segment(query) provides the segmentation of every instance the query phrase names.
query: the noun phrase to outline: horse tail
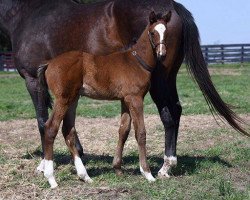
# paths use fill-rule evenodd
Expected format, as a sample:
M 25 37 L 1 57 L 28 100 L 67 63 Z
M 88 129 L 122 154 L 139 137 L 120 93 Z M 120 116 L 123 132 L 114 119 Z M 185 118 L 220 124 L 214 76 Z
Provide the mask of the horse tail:
M 45 71 L 47 70 L 48 64 L 43 64 L 41 65 L 40 65 L 37 71 L 38 80 L 39 84 L 39 91 L 40 95 L 39 100 L 42 101 L 40 100 L 44 101 L 45 104 L 47 108 L 51 108 L 52 109 L 53 102 L 50 94 L 48 88 L 47 81 L 46 83 Z
M 192 15 L 184 6 L 174 1 L 174 6 L 176 11 L 180 17 L 183 23 L 183 44 L 185 59 L 187 65 L 187 69 L 192 78 L 195 80 L 201 90 L 210 110 L 213 115 L 220 115 L 222 121 L 226 121 L 236 130 L 241 133 L 245 135 L 250 136 L 250 134 L 243 129 L 240 124 L 246 123 L 231 110 L 232 106 L 224 102 L 216 90 L 212 82 L 207 66 L 207 64 L 204 59 L 201 49 L 200 43 L 199 32 Z

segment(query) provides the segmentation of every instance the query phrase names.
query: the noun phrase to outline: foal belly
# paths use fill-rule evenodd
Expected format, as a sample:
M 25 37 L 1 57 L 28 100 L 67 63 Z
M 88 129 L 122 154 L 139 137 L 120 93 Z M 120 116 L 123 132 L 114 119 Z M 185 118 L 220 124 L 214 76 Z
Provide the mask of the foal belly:
M 117 96 L 113 94 L 113 92 L 108 91 L 102 88 L 95 87 L 85 83 L 83 83 L 82 88 L 80 90 L 80 94 L 81 96 L 85 96 L 93 99 L 104 100 L 118 100 L 121 99 Z

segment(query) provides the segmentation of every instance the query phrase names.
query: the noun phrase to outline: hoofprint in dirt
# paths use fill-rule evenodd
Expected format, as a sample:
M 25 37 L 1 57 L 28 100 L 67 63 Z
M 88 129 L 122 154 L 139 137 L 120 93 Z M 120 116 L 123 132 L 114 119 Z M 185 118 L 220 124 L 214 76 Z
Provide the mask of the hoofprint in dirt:
M 114 154 L 118 137 L 119 117 L 109 119 L 103 118 L 86 118 L 78 117 L 76 123 L 76 129 L 79 133 L 79 137 L 83 145 L 85 154 L 86 166 L 94 181 L 93 185 L 89 185 L 77 179 L 75 175 L 75 169 L 70 163 L 70 157 L 63 139 L 62 135 L 58 134 L 55 144 L 55 173 L 59 184 L 59 188 L 53 191 L 49 190 L 45 179 L 42 175 L 38 175 L 34 172 L 40 160 L 39 155 L 40 151 L 38 146 L 40 143 L 36 120 L 16 120 L 0 122 L 0 198 L 7 199 L 69 199 L 67 198 L 77 199 L 81 198 L 88 199 L 105 199 L 150 198 L 156 196 L 143 193 L 141 187 L 132 185 L 134 183 L 144 185 L 143 187 L 155 187 L 145 182 L 139 175 L 137 148 L 133 130 L 125 146 L 124 157 L 124 177 L 120 178 L 116 177 L 112 169 L 112 158 Z M 199 172 L 205 176 L 212 176 L 206 172 L 210 170 L 206 163 L 212 162 L 211 166 L 218 165 L 218 171 L 214 169 L 214 177 L 209 177 L 216 179 L 216 181 L 225 181 L 218 186 L 227 184 L 227 181 L 231 181 L 232 187 L 237 191 L 245 191 L 249 188 L 250 174 L 248 170 L 250 166 L 249 159 L 245 158 L 249 153 L 250 146 L 249 139 L 232 130 L 227 126 L 221 123 L 217 124 L 212 116 L 208 115 L 198 115 L 194 116 L 183 116 L 181 120 L 180 133 L 178 144 L 179 163 L 177 169 L 173 170 L 173 177 L 169 180 L 159 180 L 156 185 L 163 181 L 173 190 L 179 192 L 190 193 L 189 189 L 193 190 L 199 188 L 199 183 L 193 183 L 192 176 L 198 176 Z M 145 120 L 147 135 L 147 144 L 149 159 L 154 176 L 159 169 L 163 159 L 164 141 L 164 137 L 163 128 L 157 115 L 146 115 Z M 188 185 L 185 189 L 177 189 L 181 181 Z M 240 116 L 248 122 L 250 121 L 250 114 Z M 212 182 L 205 190 L 213 190 Z M 244 155 L 238 155 L 237 151 L 243 150 Z M 230 186 L 225 185 L 225 190 Z M 172 195 L 169 190 L 167 195 Z M 207 177 L 202 181 L 206 182 Z

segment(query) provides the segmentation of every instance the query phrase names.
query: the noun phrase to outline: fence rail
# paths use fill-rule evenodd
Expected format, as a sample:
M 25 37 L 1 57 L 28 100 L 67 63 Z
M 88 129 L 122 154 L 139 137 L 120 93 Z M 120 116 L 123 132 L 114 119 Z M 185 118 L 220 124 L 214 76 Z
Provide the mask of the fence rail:
M 228 63 L 235 63 L 235 62 L 239 63 L 250 62 L 250 44 L 228 44 L 224 45 L 203 45 L 202 47 L 202 51 L 205 59 L 207 63 L 223 63 L 221 64 Z
M 207 63 L 211 64 L 220 63 L 224 64 L 225 63 L 239 63 L 250 62 L 250 44 L 225 44 L 221 45 L 204 45 L 201 47 L 205 59 Z M 16 70 L 14 63 L 14 53 L 12 52 L 0 52 L 0 71 L 11 71 Z
M 16 69 L 14 63 L 14 53 L 12 52 L 0 52 L 0 71 L 15 71 Z

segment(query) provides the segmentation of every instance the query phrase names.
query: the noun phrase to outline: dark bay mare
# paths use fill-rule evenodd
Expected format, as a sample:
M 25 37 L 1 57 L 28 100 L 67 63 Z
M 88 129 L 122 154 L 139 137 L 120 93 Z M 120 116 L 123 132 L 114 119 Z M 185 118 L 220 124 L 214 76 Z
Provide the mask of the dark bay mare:
M 72 112 L 75 112 L 75 107 L 80 95 L 101 100 L 120 100 L 122 105 L 121 120 L 121 124 L 119 130 L 119 140 L 113 164 L 117 174 L 121 174 L 121 164 L 124 145 L 130 131 L 131 121 L 133 121 L 135 132 L 135 137 L 138 144 L 140 164 L 140 171 L 148 181 L 156 181 L 150 171 L 146 156 L 146 133 L 143 114 L 143 100 L 150 87 L 151 74 L 156 66 L 158 61 L 163 61 L 166 57 L 166 45 L 164 41 L 167 36 L 167 24 L 171 17 L 171 10 L 165 15 L 161 17 L 153 12 L 149 15 L 148 25 L 140 37 L 137 43 L 130 49 L 123 52 L 119 52 L 103 56 L 94 55 L 79 51 L 70 51 L 58 56 L 39 68 L 38 71 L 39 87 L 47 93 L 49 88 L 55 97 L 55 101 L 52 113 L 45 125 L 45 148 L 44 165 L 44 175 L 48 180 L 52 188 L 58 187 L 53 174 L 53 144 L 61 122 L 67 121 L 71 120 Z M 92 182 L 81 160 L 78 152 L 75 146 L 75 140 L 76 132 L 74 126 L 72 129 L 64 134 L 65 141 L 70 151 L 74 161 L 78 176 L 86 182 Z M 96 137 L 94 133 L 92 137 Z
M 44 101 L 38 101 L 47 96 L 38 90 L 37 68 L 44 60 L 48 60 L 67 51 L 75 50 L 79 50 L 97 55 L 106 55 L 113 52 L 125 49 L 133 44 L 139 37 L 146 26 L 149 13 L 154 9 L 155 12 L 164 14 L 168 11 L 172 10 L 172 16 L 168 26 L 168 35 L 166 41 L 166 52 L 167 56 L 164 62 L 158 65 L 152 75 L 150 91 L 151 96 L 157 107 L 165 129 L 165 150 L 164 163 L 159 172 L 160 177 L 168 177 L 168 170 L 177 163 L 176 152 L 176 146 L 179 124 L 182 108 L 179 102 L 176 86 L 176 76 L 185 56 L 187 67 L 201 90 L 212 112 L 219 115 L 235 129 L 243 134 L 248 135 L 239 125 L 240 119 L 220 97 L 211 81 L 200 47 L 198 30 L 190 12 L 180 4 L 172 0 L 109 0 L 102 2 L 90 4 L 78 4 L 70 0 L 26 0 L 22 1 L 16 0 L 0 0 L 0 26 L 9 34 L 12 44 L 12 48 L 15 53 L 15 64 L 20 75 L 25 79 L 26 85 L 34 104 L 42 143 L 43 150 L 44 152 L 44 125 L 48 118 L 49 97 Z M 75 120 L 63 123 L 62 133 L 66 133 L 74 127 Z M 76 136 L 76 146 L 79 152 L 82 153 L 82 148 Z

